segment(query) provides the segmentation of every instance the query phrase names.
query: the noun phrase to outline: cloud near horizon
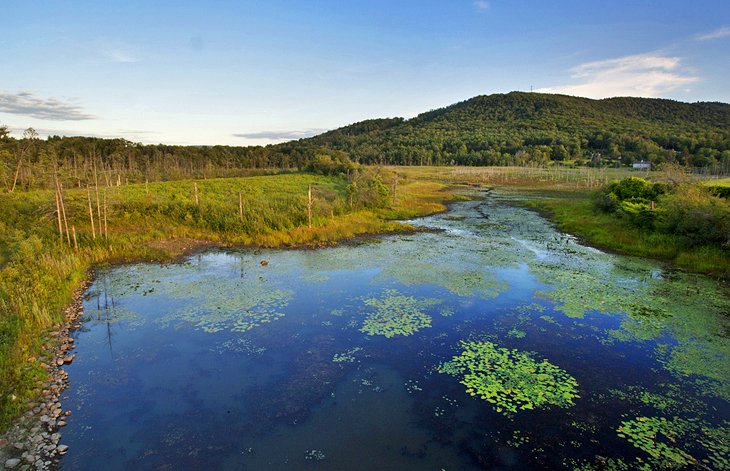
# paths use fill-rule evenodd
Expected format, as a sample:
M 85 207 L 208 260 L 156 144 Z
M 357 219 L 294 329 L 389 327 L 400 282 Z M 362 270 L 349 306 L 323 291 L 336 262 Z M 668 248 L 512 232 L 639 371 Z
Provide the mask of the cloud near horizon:
M 281 140 L 294 140 L 313 136 L 326 131 L 326 129 L 315 128 L 317 129 L 310 129 L 302 131 L 263 131 L 247 133 L 233 133 L 234 137 L 250 139 Z
M 697 82 L 700 78 L 681 69 L 681 58 L 658 54 L 647 53 L 626 56 L 607 60 L 587 62 L 570 69 L 573 78 L 577 83 L 536 89 L 537 92 L 566 94 L 593 98 L 604 98 L 618 96 L 659 97 L 666 93 L 691 84 Z
M 699 34 L 695 36 L 695 39 L 699 41 L 708 41 L 720 39 L 727 37 L 730 37 L 730 26 L 725 26 L 704 34 Z
M 95 116 L 86 113 L 80 106 L 57 99 L 53 98 L 39 98 L 29 92 L 5 93 L 0 92 L 0 113 L 7 113 L 23 115 L 45 120 L 74 121 L 95 119 Z

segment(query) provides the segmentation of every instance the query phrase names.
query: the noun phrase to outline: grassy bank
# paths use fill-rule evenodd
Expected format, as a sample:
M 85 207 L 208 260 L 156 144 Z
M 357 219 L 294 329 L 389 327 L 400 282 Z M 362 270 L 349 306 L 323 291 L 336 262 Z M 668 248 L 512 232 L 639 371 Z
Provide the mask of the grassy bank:
M 651 258 L 669 262 L 677 267 L 726 279 L 730 278 L 730 253 L 715 245 L 689 247 L 686 240 L 681 236 L 638 228 L 629 221 L 596 209 L 594 204 L 595 192 L 608 182 L 629 177 L 648 177 L 655 181 L 668 181 L 701 182 L 705 186 L 720 187 L 730 186 L 730 179 L 701 181 L 700 176 L 683 173 L 674 167 L 660 172 L 637 172 L 627 169 L 597 169 L 581 168 L 535 169 L 520 167 L 491 167 L 487 168 L 469 167 L 402 167 L 393 169 L 411 178 L 498 187 L 525 197 L 521 204 L 539 211 L 554 222 L 561 231 L 578 236 L 589 244 L 602 249 L 623 254 Z
M 730 253 L 716 246 L 688 247 L 684 239 L 675 235 L 648 231 L 635 227 L 631 223 L 596 209 L 594 203 L 594 193 L 590 191 L 551 191 L 541 190 L 534 193 L 541 198 L 522 201 L 524 205 L 539 211 L 551 219 L 559 230 L 578 236 L 589 244 L 606 250 L 628 255 L 651 258 L 669 262 L 675 266 L 687 270 L 725 278 L 730 278 Z
M 400 178 L 394 199 L 389 195 L 377 205 L 367 203 L 347 189 L 348 182 L 340 178 L 298 174 L 127 185 L 99 188 L 98 197 L 95 188 L 65 191 L 60 234 L 55 192 L 46 190 L 0 194 L 0 430 L 5 429 L 39 394 L 47 373 L 41 364 L 48 361 L 52 346 L 48 334 L 64 322 L 62 311 L 93 266 L 132 260 L 167 260 L 202 244 L 281 247 L 329 245 L 357 235 L 409 230 L 408 226 L 392 220 L 445 210 L 443 202 L 453 198 L 444 184 Z M 309 228 L 308 191 L 312 187 L 311 224 Z

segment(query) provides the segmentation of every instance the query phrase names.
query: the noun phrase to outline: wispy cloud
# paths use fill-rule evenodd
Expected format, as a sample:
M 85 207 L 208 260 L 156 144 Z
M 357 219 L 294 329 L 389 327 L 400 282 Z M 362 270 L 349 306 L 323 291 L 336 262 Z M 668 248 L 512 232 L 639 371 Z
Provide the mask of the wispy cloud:
M 314 136 L 327 130 L 316 128 L 300 131 L 297 130 L 293 131 L 262 131 L 247 133 L 237 133 L 233 134 L 234 137 L 250 139 L 275 140 L 294 140 Z
M 568 94 L 593 98 L 603 98 L 617 96 L 659 97 L 668 92 L 676 90 L 698 81 L 699 78 L 681 67 L 681 58 L 652 53 L 632 55 L 607 60 L 595 61 L 581 64 L 571 69 L 572 77 L 576 83 L 538 89 L 539 92 Z
M 37 119 L 67 121 L 73 121 L 94 119 L 95 117 L 87 113 L 78 105 L 54 98 L 39 98 L 29 92 L 6 93 L 0 92 L 0 112 L 29 116 Z
M 695 36 L 695 39 L 699 41 L 708 41 L 720 39 L 730 37 L 730 26 L 725 26 L 712 31 L 711 32 L 699 34 Z
M 478 12 L 485 12 L 489 10 L 490 6 L 489 2 L 485 0 L 475 0 L 473 3 L 474 7 L 477 11 Z
M 110 61 L 120 63 L 130 63 L 139 62 L 140 59 L 128 52 L 120 49 L 113 49 L 105 51 L 104 50 L 104 54 Z
M 131 63 L 138 62 L 141 60 L 138 54 L 134 52 L 135 48 L 126 42 L 117 40 L 110 40 L 105 38 L 97 41 L 96 46 L 101 55 L 109 62 L 122 63 Z

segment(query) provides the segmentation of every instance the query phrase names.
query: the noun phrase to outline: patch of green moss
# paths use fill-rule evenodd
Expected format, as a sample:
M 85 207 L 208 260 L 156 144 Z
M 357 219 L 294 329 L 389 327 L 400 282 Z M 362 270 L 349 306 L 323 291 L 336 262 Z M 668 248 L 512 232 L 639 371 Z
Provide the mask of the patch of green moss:
M 439 372 L 461 377 L 461 384 L 466 385 L 466 392 L 473 396 L 477 396 L 495 405 L 495 411 L 505 414 L 515 413 L 519 410 L 543 408 L 553 405 L 566 408 L 574 405 L 574 399 L 579 398 L 577 380 L 560 368 L 545 360 L 536 360 L 534 354 L 499 347 L 495 344 L 487 341 L 462 341 L 461 346 L 463 350 L 460 355 L 454 357 L 439 367 Z

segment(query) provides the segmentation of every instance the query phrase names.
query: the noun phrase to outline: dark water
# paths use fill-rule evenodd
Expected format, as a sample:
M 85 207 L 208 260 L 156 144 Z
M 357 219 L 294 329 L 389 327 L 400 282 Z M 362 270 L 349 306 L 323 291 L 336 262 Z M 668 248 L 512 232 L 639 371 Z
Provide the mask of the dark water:
M 76 334 L 77 358 L 68 368 L 71 384 L 63 406 L 73 411 L 61 441 L 71 447 L 61 466 L 66 469 L 435 470 L 636 467 L 642 464 L 688 466 L 700 462 L 714 468 L 727 467 L 730 438 L 730 352 L 727 292 L 719 291 L 712 279 L 665 271 L 654 263 L 601 253 L 557 232 L 536 214 L 506 205 L 506 196 L 455 204 L 450 212 L 414 222 L 443 231 L 380 238 L 366 243 L 316 251 L 209 252 L 175 265 L 139 264 L 102 271 L 86 295 L 84 327 Z M 460 376 L 441 372 L 465 348 L 462 342 L 489 342 L 539 362 L 545 359 L 578 381 L 573 404 L 549 405 L 515 413 L 497 412 L 498 405 L 468 394 Z M 645 442 L 618 428 L 647 427 Z

